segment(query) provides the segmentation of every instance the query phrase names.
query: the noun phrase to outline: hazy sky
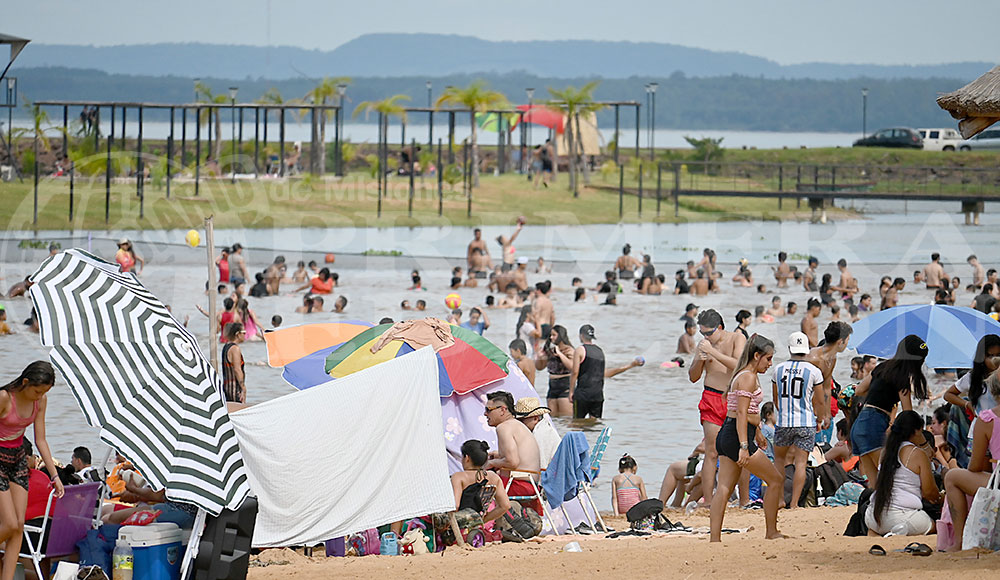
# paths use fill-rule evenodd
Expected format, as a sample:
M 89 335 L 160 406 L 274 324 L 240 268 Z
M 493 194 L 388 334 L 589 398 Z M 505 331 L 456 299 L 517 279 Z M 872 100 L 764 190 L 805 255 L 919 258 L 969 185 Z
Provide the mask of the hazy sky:
M 464 34 L 494 40 L 583 39 L 623 41 L 656 41 L 715 50 L 738 51 L 788 64 L 815 61 L 845 63 L 909 64 L 1000 60 L 1000 36 L 993 32 L 1000 17 L 1000 0 L 698 0 L 506 0 L 498 3 L 479 0 L 172 0 L 166 3 L 143 0 L 1 0 L 0 5 L 0 31 L 46 43 L 107 45 L 164 42 L 205 42 L 225 44 L 284 45 L 329 50 L 353 38 L 370 32 L 414 32 Z

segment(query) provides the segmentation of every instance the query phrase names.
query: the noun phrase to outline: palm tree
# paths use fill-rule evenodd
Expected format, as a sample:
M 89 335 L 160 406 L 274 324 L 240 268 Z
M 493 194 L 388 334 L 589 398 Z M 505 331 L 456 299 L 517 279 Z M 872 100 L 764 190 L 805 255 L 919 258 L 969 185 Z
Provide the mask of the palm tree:
M 579 197 L 577 178 L 578 163 L 583 162 L 583 145 L 581 136 L 580 116 L 597 112 L 606 106 L 593 100 L 593 92 L 601 81 L 593 81 L 578 89 L 572 85 L 560 90 L 547 88 L 552 97 L 546 105 L 563 113 L 569 121 L 566 128 L 566 138 L 569 149 L 569 188 L 575 197 Z M 582 163 L 585 180 L 589 181 L 586 163 Z
M 220 159 L 222 147 L 221 132 L 221 107 L 215 107 L 212 109 L 207 108 L 202 111 L 202 117 L 205 122 L 210 121 L 209 116 L 214 110 L 215 128 L 214 135 L 215 139 L 214 146 L 213 158 L 218 164 Z M 224 94 L 214 95 L 209 87 L 200 81 L 195 84 L 195 91 L 198 96 L 198 102 L 204 102 L 221 105 L 229 103 L 230 99 Z
M 314 105 L 324 105 L 338 97 L 337 85 L 345 85 L 351 82 L 350 77 L 324 77 L 316 87 L 306 93 L 304 100 Z M 325 144 L 325 130 L 326 122 L 333 117 L 333 111 L 329 109 L 323 109 L 318 126 L 318 147 L 311 147 L 311 154 L 315 161 L 315 154 L 319 153 L 318 166 L 318 173 L 322 176 L 325 172 L 326 155 Z M 312 128 L 313 144 L 317 143 L 317 125 L 314 121 Z M 310 165 L 316 167 L 316 162 Z
M 440 106 L 444 104 L 461 106 L 470 111 L 472 157 L 472 172 L 474 186 L 479 186 L 479 160 L 477 140 L 477 130 L 476 117 L 477 113 L 483 113 L 491 109 L 506 107 L 508 102 L 506 98 L 501 92 L 488 89 L 483 81 L 475 81 L 465 88 L 455 87 L 448 87 L 436 101 L 435 106 Z

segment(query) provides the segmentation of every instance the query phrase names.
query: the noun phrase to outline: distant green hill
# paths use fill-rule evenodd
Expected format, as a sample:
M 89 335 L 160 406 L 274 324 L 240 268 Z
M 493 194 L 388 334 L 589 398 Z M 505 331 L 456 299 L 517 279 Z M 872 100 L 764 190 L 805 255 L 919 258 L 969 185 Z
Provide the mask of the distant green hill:
M 30 44 L 16 62 L 19 67 L 59 66 L 94 69 L 112 73 L 194 77 L 285 79 L 328 76 L 443 76 L 457 74 L 522 72 L 546 78 L 600 77 L 625 79 L 633 76 L 666 77 L 678 71 L 691 78 L 739 75 L 770 78 L 848 79 L 862 77 L 881 79 L 946 77 L 970 81 L 994 66 L 988 62 L 974 62 L 913 66 L 894 66 L 816 63 L 781 65 L 768 59 L 736 52 L 719 52 L 664 43 L 573 40 L 555 41 L 491 41 L 460 35 L 387 33 L 362 35 L 330 51 L 308 50 L 302 48 L 173 43 L 98 47 L 88 46 Z
M 966 82 L 961 79 L 905 79 L 891 80 L 865 79 L 822 81 L 804 79 L 778 80 L 740 76 L 691 78 L 678 73 L 670 76 L 603 80 L 594 94 L 598 100 L 645 101 L 644 84 L 655 79 L 658 83 L 656 121 L 657 128 L 780 131 L 861 131 L 861 87 L 868 87 L 868 129 L 886 126 L 950 126 L 955 122 L 934 103 L 938 93 L 954 90 Z M 137 76 L 105 73 L 95 70 L 60 68 L 21 68 L 17 73 L 22 96 L 32 100 L 112 100 L 128 102 L 184 103 L 193 101 L 193 79 L 174 76 Z M 532 76 L 521 72 L 504 74 L 458 75 L 431 78 L 435 95 L 448 85 L 462 86 L 480 77 L 517 104 L 526 102 L 524 87 L 536 87 L 536 100 L 548 98 L 546 87 L 580 86 L 594 79 L 590 76 L 570 79 Z M 400 92 L 410 95 L 414 106 L 426 105 L 425 75 L 393 78 L 356 77 L 347 92 L 350 112 L 358 102 L 381 99 Z M 239 102 L 252 102 L 273 86 L 287 99 L 302 97 L 316 83 L 303 79 L 275 81 L 266 80 L 203 78 L 216 92 L 225 93 L 228 86 L 239 85 Z M 622 127 L 634 127 L 634 110 L 622 110 Z M 613 126 L 611 110 L 599 114 L 601 127 Z M 149 111 L 147 120 L 162 118 Z M 410 122 L 421 123 L 425 119 L 418 115 Z M 356 122 L 365 122 L 361 115 Z

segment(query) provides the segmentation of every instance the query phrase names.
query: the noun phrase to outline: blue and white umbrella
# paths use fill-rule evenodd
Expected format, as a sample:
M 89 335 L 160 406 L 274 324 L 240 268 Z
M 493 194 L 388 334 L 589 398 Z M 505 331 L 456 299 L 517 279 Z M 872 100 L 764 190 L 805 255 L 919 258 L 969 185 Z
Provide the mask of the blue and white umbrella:
M 977 345 L 982 337 L 989 334 L 1000 335 L 1000 323 L 973 308 L 939 305 L 908 305 L 894 307 L 874 314 L 854 324 L 849 346 L 861 354 L 867 354 L 890 359 L 895 353 L 899 342 L 906 336 L 911 334 L 919 336 L 927 344 L 929 353 L 925 363 L 929 368 L 971 368 Z

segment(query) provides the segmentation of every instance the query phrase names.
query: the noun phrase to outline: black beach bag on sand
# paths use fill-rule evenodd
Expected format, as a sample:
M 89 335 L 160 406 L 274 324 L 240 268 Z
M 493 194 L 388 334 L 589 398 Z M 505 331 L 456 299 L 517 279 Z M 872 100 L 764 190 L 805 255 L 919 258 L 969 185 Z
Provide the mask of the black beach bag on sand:
M 808 466 L 806 468 L 806 481 L 799 499 L 798 507 L 817 507 L 816 477 L 815 468 Z M 794 465 L 787 465 L 785 468 L 786 477 L 784 483 L 784 489 L 783 500 L 786 506 L 791 501 L 793 478 L 795 469 Z
M 673 523 L 662 515 L 663 504 L 659 499 L 651 498 L 638 503 L 628 510 L 626 517 L 630 524 L 631 530 L 647 532 L 657 530 L 673 531 L 678 530 L 689 530 L 682 523 Z
M 868 532 L 868 528 L 865 522 L 865 513 L 868 507 L 873 491 L 869 489 L 865 489 L 860 496 L 855 514 L 853 514 L 845 530 L 844 535 L 850 537 L 867 536 Z

